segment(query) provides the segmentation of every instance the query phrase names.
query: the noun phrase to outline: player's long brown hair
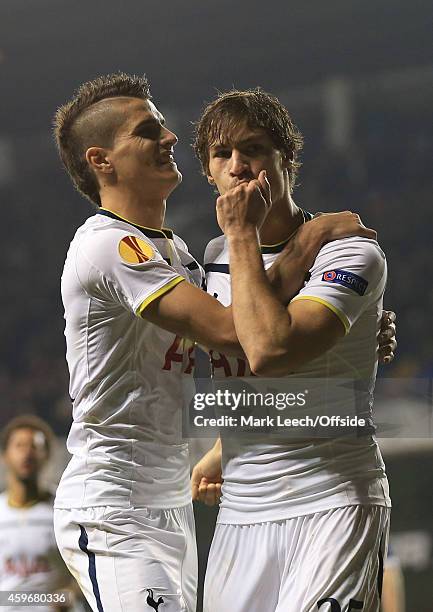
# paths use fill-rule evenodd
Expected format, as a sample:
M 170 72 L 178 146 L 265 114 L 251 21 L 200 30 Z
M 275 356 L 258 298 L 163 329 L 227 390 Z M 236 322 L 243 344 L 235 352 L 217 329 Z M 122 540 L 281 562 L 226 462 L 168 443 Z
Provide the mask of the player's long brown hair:
M 288 168 L 290 189 L 293 190 L 300 165 L 298 157 L 303 145 L 303 139 L 302 135 L 292 120 L 287 110 L 276 97 L 259 88 L 241 91 L 234 90 L 221 94 L 212 102 L 205 107 L 200 118 L 195 125 L 195 138 L 193 147 L 201 163 L 203 173 L 209 176 L 209 147 L 218 142 L 228 144 L 232 135 L 245 121 L 250 128 L 263 128 L 267 133 L 277 149 L 283 153 L 284 158 L 291 162 Z

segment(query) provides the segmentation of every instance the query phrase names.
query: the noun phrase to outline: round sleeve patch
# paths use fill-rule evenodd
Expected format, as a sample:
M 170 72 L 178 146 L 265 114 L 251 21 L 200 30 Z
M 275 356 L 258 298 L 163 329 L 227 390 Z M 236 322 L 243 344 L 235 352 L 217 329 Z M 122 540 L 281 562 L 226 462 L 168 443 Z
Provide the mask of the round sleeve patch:
M 130 235 L 121 239 L 118 247 L 119 255 L 125 262 L 134 264 L 141 263 L 151 260 L 155 254 L 151 246 L 143 240 L 132 235 Z

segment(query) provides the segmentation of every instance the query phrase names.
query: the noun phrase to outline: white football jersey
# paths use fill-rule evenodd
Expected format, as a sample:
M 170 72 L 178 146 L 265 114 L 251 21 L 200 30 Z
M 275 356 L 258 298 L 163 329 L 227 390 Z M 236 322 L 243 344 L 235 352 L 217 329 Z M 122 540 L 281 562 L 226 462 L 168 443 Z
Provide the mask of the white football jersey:
M 301 440 L 288 438 L 285 444 L 276 444 L 265 438 L 262 443 L 249 443 L 243 436 L 222 438 L 223 454 L 223 495 L 219 517 L 219 523 L 242 524 L 284 519 L 353 504 L 373 504 L 390 506 L 387 481 L 382 458 L 375 438 L 372 417 L 372 395 L 377 368 L 376 349 L 376 336 L 382 309 L 382 300 L 386 282 L 386 259 L 375 241 L 356 237 L 332 242 L 322 248 L 310 272 L 311 276 L 295 299 L 316 300 L 332 310 L 342 321 L 347 333 L 331 350 L 313 360 L 289 377 L 311 379 L 306 387 L 311 391 L 313 385 L 322 384 L 317 379 L 347 379 L 356 380 L 357 392 L 356 411 L 358 416 L 365 418 L 367 426 L 357 437 L 322 438 Z M 209 242 L 205 255 L 207 291 L 226 306 L 232 302 L 229 269 L 229 254 L 224 235 Z M 243 359 L 227 357 L 211 350 L 212 371 L 215 377 L 252 375 L 250 369 Z M 285 244 L 261 248 L 265 267 L 269 268 Z
M 0 494 L 0 591 L 42 591 L 46 593 L 53 593 L 63 585 L 68 574 L 58 551 L 54 535 L 53 520 L 53 500 L 42 501 L 28 508 L 16 508 L 9 506 L 6 491 Z M 32 608 L 14 605 L 0 608 L 17 612 L 21 610 L 28 610 Z M 41 606 L 36 609 L 41 612 L 47 612 L 53 608 L 46 606 Z
M 186 376 L 193 387 L 194 344 L 143 319 L 140 314 L 149 303 L 185 279 L 200 287 L 204 272 L 189 253 L 185 243 L 169 230 L 155 230 L 132 224 L 103 208 L 78 229 L 68 251 L 62 278 L 62 296 L 65 309 L 67 357 L 70 374 L 70 394 L 73 401 L 73 421 L 67 443 L 72 458 L 63 475 L 56 496 L 55 507 L 71 508 L 107 505 L 129 507 L 170 508 L 190 503 L 188 447 L 181 434 L 182 400 Z

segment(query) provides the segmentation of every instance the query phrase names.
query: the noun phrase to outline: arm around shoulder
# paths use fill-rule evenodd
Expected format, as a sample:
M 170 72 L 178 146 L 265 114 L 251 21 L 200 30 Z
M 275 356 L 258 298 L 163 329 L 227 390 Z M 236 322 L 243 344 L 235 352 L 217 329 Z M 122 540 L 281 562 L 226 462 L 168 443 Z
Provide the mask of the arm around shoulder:
M 296 371 L 310 361 L 320 356 L 330 349 L 343 337 L 366 308 L 374 301 L 380 299 L 384 289 L 386 280 L 386 258 L 375 241 L 361 238 L 340 240 L 327 244 L 321 249 L 311 270 L 311 278 L 285 310 L 270 305 L 267 309 L 268 314 L 256 322 L 254 338 L 250 338 L 244 347 L 253 372 L 262 376 L 282 376 Z
M 181 282 L 147 305 L 140 313 L 143 318 L 166 330 L 188 338 L 208 348 L 212 348 L 229 355 L 243 356 L 244 354 L 238 342 L 234 326 L 231 307 L 225 307 L 207 293 L 185 281 Z

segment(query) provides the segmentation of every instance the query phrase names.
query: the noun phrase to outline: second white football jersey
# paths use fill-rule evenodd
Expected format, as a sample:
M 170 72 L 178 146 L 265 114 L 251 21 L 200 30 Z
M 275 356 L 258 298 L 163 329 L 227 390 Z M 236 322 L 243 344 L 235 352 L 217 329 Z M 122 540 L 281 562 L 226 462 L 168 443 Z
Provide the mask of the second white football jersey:
M 391 506 L 383 461 L 375 438 L 372 417 L 372 396 L 377 367 L 376 350 L 376 338 L 382 307 L 382 299 L 386 281 L 386 260 L 376 242 L 361 238 L 349 238 L 327 244 L 321 250 L 310 272 L 311 276 L 295 299 L 315 300 L 329 308 L 341 319 L 347 334 L 328 352 L 299 369 L 292 377 L 309 379 L 305 386 L 312 390 L 312 385 L 323 385 L 323 379 L 348 379 L 356 381 L 357 393 L 356 410 L 358 417 L 365 417 L 366 427 L 356 435 L 330 438 L 289 439 L 283 444 L 264 438 L 262 443 L 252 443 L 244 438 L 223 437 L 223 496 L 218 521 L 222 523 L 243 524 L 284 519 L 352 504 L 372 504 Z M 210 242 L 205 252 L 205 267 L 208 292 L 227 306 L 231 301 L 228 246 L 223 235 Z M 230 357 L 211 351 L 212 370 L 215 377 L 248 376 L 252 373 L 244 360 Z M 265 268 L 270 267 L 285 243 L 269 247 L 261 247 Z
M 7 493 L 0 493 L 0 592 L 39 591 L 49 594 L 54 594 L 57 589 L 69 583 L 68 573 L 58 551 L 54 535 L 53 518 L 53 502 L 52 498 L 40 502 L 30 507 L 24 508 L 11 507 L 8 503 Z M 16 605 L 0 608 L 6 612 L 10 611 L 19 612 L 32 608 Z M 46 605 L 36 607 L 39 612 L 46 612 L 52 610 L 52 606 Z

